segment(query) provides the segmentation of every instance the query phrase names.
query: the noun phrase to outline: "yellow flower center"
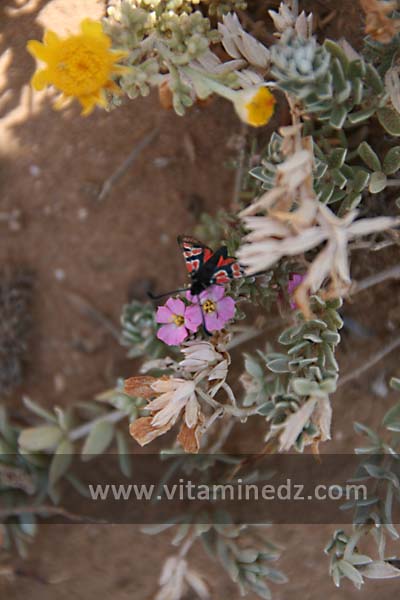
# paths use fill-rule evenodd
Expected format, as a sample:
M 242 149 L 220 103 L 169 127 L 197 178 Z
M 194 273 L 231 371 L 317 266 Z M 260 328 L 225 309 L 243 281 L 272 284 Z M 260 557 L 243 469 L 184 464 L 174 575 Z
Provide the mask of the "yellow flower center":
M 53 73 L 53 82 L 55 86 L 67 95 L 74 96 L 78 96 L 89 95 L 101 88 L 107 83 L 110 73 L 110 62 L 105 48 L 102 48 L 92 41 L 88 42 L 87 38 L 81 35 L 77 35 L 65 40 L 59 47 Z
M 216 305 L 212 300 L 208 299 L 202 304 L 202 307 L 205 313 L 209 314 L 215 312 L 216 308 Z
M 253 126 L 261 126 L 267 124 L 273 114 L 276 101 L 272 93 L 265 87 L 261 87 L 251 100 L 245 105 L 248 115 L 248 123 Z
M 175 315 L 177 314 L 173 315 L 173 322 L 179 327 L 183 325 L 184 323 L 184 317 L 181 315 Z

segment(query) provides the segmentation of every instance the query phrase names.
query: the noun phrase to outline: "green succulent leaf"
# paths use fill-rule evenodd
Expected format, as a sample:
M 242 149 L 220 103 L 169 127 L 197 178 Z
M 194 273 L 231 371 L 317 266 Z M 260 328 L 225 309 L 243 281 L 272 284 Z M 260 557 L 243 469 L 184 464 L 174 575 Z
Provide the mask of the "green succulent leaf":
M 369 184 L 369 190 L 371 194 L 376 194 L 384 190 L 387 184 L 387 179 L 386 175 L 382 172 L 381 171 L 377 171 L 377 172 L 372 173 Z
M 386 107 L 381 107 L 377 112 L 378 119 L 383 128 L 389 133 L 394 136 L 400 136 L 400 114 L 392 108 Z
M 28 428 L 22 431 L 19 437 L 19 445 L 25 450 L 33 452 L 36 452 L 44 450 L 50 450 L 57 446 L 63 437 L 63 433 L 58 426 L 44 425 L 42 426 Z
M 382 169 L 381 163 L 378 156 L 372 148 L 368 143 L 364 141 L 359 145 L 358 150 L 359 155 L 367 166 L 373 171 L 381 171 Z
M 102 420 L 95 424 L 91 430 L 86 440 L 82 450 L 82 457 L 86 462 L 96 455 L 103 453 L 110 445 L 113 439 L 115 429 L 113 424 L 106 420 Z

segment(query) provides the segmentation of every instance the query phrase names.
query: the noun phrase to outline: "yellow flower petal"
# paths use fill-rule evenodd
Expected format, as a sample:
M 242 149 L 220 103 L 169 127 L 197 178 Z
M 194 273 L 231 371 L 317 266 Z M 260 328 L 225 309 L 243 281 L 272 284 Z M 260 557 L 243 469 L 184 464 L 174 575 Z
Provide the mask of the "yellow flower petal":
M 266 125 L 273 115 L 276 102 L 275 98 L 266 86 L 258 86 L 244 89 L 235 93 L 234 104 L 236 110 L 241 119 L 245 122 L 255 127 Z
M 129 55 L 129 52 L 127 51 L 120 51 L 114 50 L 116 51 L 112 51 L 113 57 L 113 62 L 117 62 L 125 58 Z M 120 68 L 124 68 L 126 67 L 122 67 Z
M 82 21 L 80 26 L 82 33 L 86 35 L 90 35 L 102 38 L 105 37 L 101 23 L 93 20 L 89 18 L 87 18 Z
M 29 42 L 28 49 L 33 56 L 47 63 L 46 70 L 37 72 L 31 81 L 35 89 L 42 89 L 47 85 L 51 85 L 63 95 L 56 104 L 57 109 L 64 104 L 65 99 L 78 99 L 83 109 L 82 114 L 88 115 L 96 105 L 107 107 L 106 89 L 115 92 L 119 89 L 112 79 L 127 69 L 116 63 L 122 58 L 126 58 L 127 53 L 122 51 L 115 51 L 111 49 L 111 38 L 103 31 L 101 23 L 86 18 L 81 24 L 79 33 L 60 38 L 54 33 L 49 31 L 44 34 L 44 45 L 34 40 Z
M 72 102 L 73 98 L 71 97 L 66 96 L 62 94 L 57 98 L 53 104 L 53 107 L 57 110 L 61 110 L 67 106 Z
M 49 83 L 49 72 L 47 69 L 43 69 L 35 72 L 31 79 L 31 85 L 36 91 L 40 91 L 44 89 Z
M 27 49 L 32 56 L 37 59 L 46 62 L 48 57 L 48 50 L 44 44 L 35 40 L 29 40 L 27 44 Z
M 44 43 L 48 46 L 52 48 L 60 43 L 60 39 L 58 35 L 57 34 L 49 30 L 45 32 L 44 37 Z
M 78 98 L 81 105 L 83 109 L 81 113 L 81 115 L 86 116 L 88 116 L 93 110 L 96 104 L 97 99 L 93 96 L 89 96 L 85 97 L 82 96 Z

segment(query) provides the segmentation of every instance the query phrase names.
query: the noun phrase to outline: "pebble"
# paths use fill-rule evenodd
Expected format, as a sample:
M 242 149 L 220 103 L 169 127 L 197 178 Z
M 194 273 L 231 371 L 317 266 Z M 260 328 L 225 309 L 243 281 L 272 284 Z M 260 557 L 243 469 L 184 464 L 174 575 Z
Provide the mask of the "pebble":
M 54 270 L 54 276 L 57 281 L 61 281 L 65 280 L 66 276 L 64 269 L 58 268 Z
M 34 177 L 38 177 L 41 173 L 41 169 L 38 165 L 32 164 L 31 166 L 30 164 L 29 170 L 30 174 Z

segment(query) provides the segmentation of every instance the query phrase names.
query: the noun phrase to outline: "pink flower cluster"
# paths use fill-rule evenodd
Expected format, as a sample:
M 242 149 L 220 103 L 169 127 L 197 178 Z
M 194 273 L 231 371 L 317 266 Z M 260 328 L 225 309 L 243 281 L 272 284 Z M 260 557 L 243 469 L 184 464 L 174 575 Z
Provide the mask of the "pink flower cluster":
M 287 285 L 287 289 L 290 299 L 290 306 L 293 310 L 297 308 L 297 304 L 293 298 L 294 293 L 297 288 L 302 282 L 304 280 L 305 276 L 297 273 L 292 273 L 289 278 L 288 284 Z
M 225 295 L 225 289 L 221 286 L 213 285 L 197 296 L 192 296 L 190 292 L 187 292 L 186 299 L 190 304 L 186 304 L 182 299 L 176 298 L 169 298 L 165 305 L 158 307 L 156 317 L 157 322 L 162 324 L 157 333 L 157 337 L 168 345 L 179 345 L 191 334 L 196 332 L 203 323 L 209 332 L 217 331 L 223 329 L 226 323 L 233 318 L 235 311 L 235 301 L 230 297 Z

